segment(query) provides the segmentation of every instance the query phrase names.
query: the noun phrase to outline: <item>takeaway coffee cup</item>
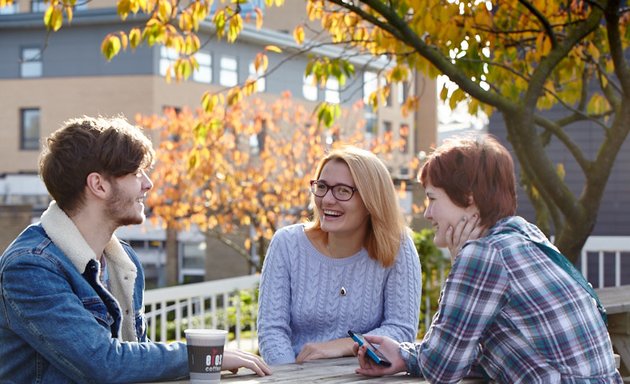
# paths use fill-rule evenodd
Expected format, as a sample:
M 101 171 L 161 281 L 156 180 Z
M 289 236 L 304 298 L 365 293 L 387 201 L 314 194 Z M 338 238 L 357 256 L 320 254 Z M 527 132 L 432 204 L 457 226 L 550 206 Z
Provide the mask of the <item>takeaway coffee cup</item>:
M 214 383 L 219 383 L 221 375 L 224 347 L 226 341 L 227 331 L 215 329 L 186 329 L 185 332 L 187 343 L 188 358 L 190 377 L 191 383 L 201 383 L 205 384 Z

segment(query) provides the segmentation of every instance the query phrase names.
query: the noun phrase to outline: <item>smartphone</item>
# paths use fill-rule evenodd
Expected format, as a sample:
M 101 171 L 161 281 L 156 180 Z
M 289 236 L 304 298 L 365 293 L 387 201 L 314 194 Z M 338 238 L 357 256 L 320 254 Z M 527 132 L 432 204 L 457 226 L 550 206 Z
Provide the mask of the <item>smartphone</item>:
M 361 346 L 366 345 L 367 351 L 367 355 L 375 362 L 380 365 L 387 367 L 391 366 L 391 362 L 386 359 L 375 346 L 365 339 L 362 334 L 349 330 L 348 333 L 352 339 L 356 342 Z

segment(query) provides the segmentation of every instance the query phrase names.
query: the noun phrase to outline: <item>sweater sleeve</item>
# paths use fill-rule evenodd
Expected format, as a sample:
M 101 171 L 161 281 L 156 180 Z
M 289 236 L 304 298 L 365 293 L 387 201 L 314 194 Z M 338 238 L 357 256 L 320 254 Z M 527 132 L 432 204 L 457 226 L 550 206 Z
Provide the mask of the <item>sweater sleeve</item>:
M 422 284 L 421 269 L 418 254 L 412 239 L 408 236 L 404 236 L 395 264 L 387 277 L 384 294 L 384 318 L 379 327 L 366 333 L 371 334 L 388 336 L 400 342 L 411 342 L 416 339 L 419 317 Z
M 292 349 L 290 320 L 291 306 L 290 260 L 288 243 L 290 234 L 285 231 L 278 231 L 269 246 L 263 266 L 260 284 L 259 306 L 257 323 L 258 329 L 258 337 L 260 352 L 264 360 L 271 365 L 291 363 L 295 362 L 295 355 Z

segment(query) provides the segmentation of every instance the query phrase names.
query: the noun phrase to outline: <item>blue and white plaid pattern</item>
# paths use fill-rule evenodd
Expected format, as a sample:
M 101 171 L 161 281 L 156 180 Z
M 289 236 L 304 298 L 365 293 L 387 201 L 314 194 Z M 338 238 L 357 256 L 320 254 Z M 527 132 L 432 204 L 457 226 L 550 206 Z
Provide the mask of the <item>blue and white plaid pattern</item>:
M 486 237 L 467 242 L 452 267 L 441 294 L 439 308 L 423 341 L 419 344 L 403 343 L 400 349 L 410 373 L 423 376 L 431 382 L 444 383 L 457 382 L 470 373 L 473 366 L 482 368 L 489 377 L 501 383 L 623 383 L 616 369 L 609 335 L 593 300 L 586 291 L 542 252 L 530 239 L 550 244 L 538 228 L 519 217 L 507 217 L 493 226 Z M 523 235 L 497 234 L 508 229 Z

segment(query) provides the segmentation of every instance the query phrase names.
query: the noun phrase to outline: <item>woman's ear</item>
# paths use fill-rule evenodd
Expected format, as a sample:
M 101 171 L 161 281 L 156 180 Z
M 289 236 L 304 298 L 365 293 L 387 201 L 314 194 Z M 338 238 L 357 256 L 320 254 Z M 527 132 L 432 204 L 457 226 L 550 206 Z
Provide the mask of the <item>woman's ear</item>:
M 468 205 L 467 210 L 471 211 L 473 213 L 479 214 L 479 210 L 477 206 L 473 197 L 472 193 L 468 195 Z

